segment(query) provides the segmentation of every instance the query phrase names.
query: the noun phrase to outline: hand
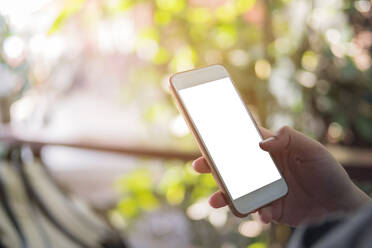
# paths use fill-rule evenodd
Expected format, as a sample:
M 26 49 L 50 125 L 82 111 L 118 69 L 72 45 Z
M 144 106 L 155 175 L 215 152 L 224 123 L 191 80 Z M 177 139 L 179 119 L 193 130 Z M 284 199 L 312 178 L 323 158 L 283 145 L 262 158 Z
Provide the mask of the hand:
M 320 143 L 289 127 L 282 127 L 275 136 L 268 129 L 260 128 L 264 139 L 259 145 L 264 150 L 270 152 L 272 156 L 288 185 L 288 194 L 284 197 L 258 210 L 258 212 L 262 220 L 267 223 L 272 221 L 296 226 L 305 221 L 321 218 L 331 213 L 342 212 L 350 212 L 359 208 L 371 200 L 369 197 L 357 187 L 352 182 L 344 169 Z M 212 207 L 217 208 L 227 205 L 226 198 L 223 192 L 219 191 L 212 195 L 209 201 Z M 194 161 L 193 166 L 196 171 L 200 173 L 210 173 L 210 168 L 205 159 L 202 157 Z

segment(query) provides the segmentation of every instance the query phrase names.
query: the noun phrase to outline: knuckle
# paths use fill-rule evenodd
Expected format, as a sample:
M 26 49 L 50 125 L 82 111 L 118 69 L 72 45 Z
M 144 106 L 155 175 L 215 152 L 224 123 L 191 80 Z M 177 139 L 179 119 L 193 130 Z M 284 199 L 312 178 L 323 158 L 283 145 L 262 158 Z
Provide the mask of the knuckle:
M 286 134 L 290 133 L 291 129 L 291 127 L 290 127 L 286 125 L 284 126 L 283 127 L 279 129 L 278 133 L 281 134 Z
M 279 131 L 278 133 L 281 138 L 285 143 L 284 148 L 285 150 L 289 149 L 292 144 L 292 137 L 291 133 L 293 129 L 291 127 L 287 126 L 283 126 Z

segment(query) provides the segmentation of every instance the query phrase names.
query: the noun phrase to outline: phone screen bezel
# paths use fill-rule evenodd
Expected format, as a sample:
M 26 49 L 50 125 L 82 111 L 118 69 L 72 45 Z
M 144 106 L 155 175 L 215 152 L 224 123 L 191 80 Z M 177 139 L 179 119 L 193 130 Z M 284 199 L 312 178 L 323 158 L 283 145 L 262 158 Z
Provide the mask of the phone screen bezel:
M 205 144 L 197 128 L 189 114 L 186 107 L 177 91 L 187 88 L 206 83 L 228 77 L 237 93 L 248 114 L 253 122 L 256 129 L 262 140 L 262 136 L 257 125 L 250 112 L 244 103 L 240 94 L 226 69 L 220 65 L 209 66 L 184 72 L 178 73 L 172 76 L 170 80 L 172 93 L 174 94 L 181 111 L 193 134 L 204 156 L 212 168 L 212 172 L 217 182 L 221 189 L 228 197 L 229 204 L 235 214 L 239 216 L 243 216 L 287 194 L 288 190 L 287 185 L 279 169 L 278 170 L 281 175 L 280 179 L 265 186 L 236 199 L 232 198 L 219 172 L 217 167 L 213 161 L 213 157 L 209 153 L 208 148 Z M 275 165 L 275 161 L 271 158 Z

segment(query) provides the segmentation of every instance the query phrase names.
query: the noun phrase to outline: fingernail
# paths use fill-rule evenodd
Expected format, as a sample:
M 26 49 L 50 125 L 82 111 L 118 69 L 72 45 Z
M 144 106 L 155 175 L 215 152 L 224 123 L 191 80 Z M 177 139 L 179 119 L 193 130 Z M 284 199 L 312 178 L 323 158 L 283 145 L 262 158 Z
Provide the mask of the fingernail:
M 275 139 L 274 135 L 273 137 L 270 137 L 266 139 L 261 141 L 260 143 L 262 144 L 266 144 L 271 142 L 275 140 Z

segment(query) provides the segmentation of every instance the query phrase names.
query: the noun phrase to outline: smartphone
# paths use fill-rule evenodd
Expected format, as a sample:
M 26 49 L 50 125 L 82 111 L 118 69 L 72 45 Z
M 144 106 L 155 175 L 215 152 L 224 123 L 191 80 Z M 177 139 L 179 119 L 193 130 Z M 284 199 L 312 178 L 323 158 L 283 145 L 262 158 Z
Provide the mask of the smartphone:
M 171 91 L 175 98 L 180 111 L 188 124 L 204 157 L 211 167 L 212 173 L 220 188 L 228 198 L 229 207 L 236 216 L 243 217 L 256 210 L 286 195 L 288 191 L 287 185 L 269 153 L 260 149 L 259 143 L 263 138 L 253 118 L 243 102 L 226 69 L 220 65 L 213 65 L 207 67 L 174 74 L 170 79 Z

